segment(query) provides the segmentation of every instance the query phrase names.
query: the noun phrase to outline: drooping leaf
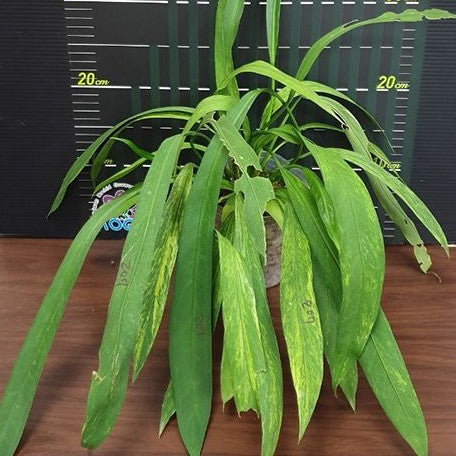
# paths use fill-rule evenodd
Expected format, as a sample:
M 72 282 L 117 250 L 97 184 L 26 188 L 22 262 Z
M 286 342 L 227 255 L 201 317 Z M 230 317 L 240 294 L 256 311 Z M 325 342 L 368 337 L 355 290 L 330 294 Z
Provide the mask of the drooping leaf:
M 197 172 L 189 198 L 185 208 L 176 264 L 175 281 L 169 326 L 170 369 L 179 430 L 185 445 L 191 456 L 200 454 L 210 414 L 212 391 L 211 313 L 213 228 L 223 171 L 227 156 L 219 139 L 215 136 L 209 145 Z M 249 109 L 261 91 L 250 91 L 228 113 L 229 119 L 239 128 Z
M 166 108 L 155 108 L 135 115 L 120 122 L 100 135 L 74 162 L 66 174 L 63 180 L 60 188 L 52 204 L 49 214 L 55 211 L 60 205 L 69 186 L 76 178 L 88 163 L 93 156 L 100 148 L 109 143 L 109 149 L 112 145 L 110 138 L 119 134 L 128 126 L 136 122 L 147 119 L 156 118 L 172 118 L 185 120 L 188 119 L 193 111 L 193 108 L 177 107 L 168 107 Z M 101 167 L 106 157 L 104 157 L 100 164 L 98 171 Z M 94 181 L 96 177 L 92 172 L 92 180 Z
M 227 77 L 221 84 L 220 89 L 224 88 L 234 78 L 238 75 L 244 73 L 251 73 L 270 78 L 288 87 L 296 92 L 303 97 L 318 104 L 319 96 L 313 89 L 307 86 L 305 81 L 300 81 L 282 71 L 276 67 L 264 61 L 259 60 L 243 65 L 227 76 Z
M 144 158 L 141 158 L 136 161 L 128 166 L 123 167 L 119 172 L 115 173 L 97 185 L 93 192 L 95 194 L 97 193 L 106 186 L 112 183 L 120 180 L 127 175 L 136 169 L 144 164 L 148 160 Z
M 13 456 L 22 434 L 33 400 L 40 376 L 64 311 L 68 299 L 91 245 L 105 222 L 111 218 L 122 213 L 135 204 L 141 187 L 136 186 L 98 209 L 85 224 L 73 241 L 58 270 L 27 335 L 14 365 L 13 370 L 4 391 L 0 406 L 0 448 L 3 456 Z
M 421 270 L 426 274 L 432 264 L 431 258 L 417 229 L 414 223 L 402 208 L 392 192 L 386 185 L 379 181 L 377 182 L 372 182 L 372 186 L 377 197 L 380 203 L 390 217 L 401 231 L 407 241 L 413 246 L 414 254 Z
M 331 42 L 345 34 L 355 29 L 369 25 L 392 22 L 417 22 L 425 19 L 432 20 L 456 18 L 456 15 L 452 14 L 445 10 L 431 9 L 420 11 L 413 9 L 409 9 L 400 13 L 388 12 L 377 17 L 361 21 L 356 20 L 336 28 L 331 31 L 319 39 L 310 47 L 301 63 L 296 76 L 297 79 L 305 79 L 317 59 L 321 53 Z
M 184 134 L 190 131 L 193 126 L 201 119 L 208 115 L 218 111 L 227 111 L 237 103 L 238 99 L 232 96 L 226 95 L 212 95 L 200 101 L 192 115 L 185 125 L 183 132 Z
M 153 154 L 144 150 L 135 144 L 134 142 L 127 138 L 119 137 L 112 137 L 112 140 L 115 141 L 122 143 L 128 146 L 129 149 L 134 153 L 140 157 L 145 159 L 152 160 L 153 158 Z
M 261 418 L 262 436 L 261 455 L 268 456 L 274 454 L 279 436 L 282 418 L 283 400 L 283 387 L 281 361 L 274 329 L 271 317 L 267 298 L 265 281 L 261 258 L 256 250 L 249 232 L 241 198 L 238 194 L 235 199 L 235 231 L 233 237 L 233 244 L 241 255 L 249 271 L 255 296 L 256 310 L 258 318 L 262 343 L 266 364 L 266 372 L 258 378 L 258 402 Z
M 367 160 L 360 155 L 348 150 L 331 148 L 326 152 L 337 155 L 347 161 L 359 166 L 371 175 L 377 177 L 399 197 L 403 200 L 417 217 L 441 245 L 449 256 L 448 242 L 445 235 L 440 225 L 427 207 L 416 194 L 399 179 L 391 174 L 380 166 L 371 161 Z
M 174 183 L 164 211 L 163 219 L 152 255 L 152 267 L 148 276 L 139 325 L 133 360 L 133 380 L 134 382 L 145 363 L 152 347 L 162 319 L 172 273 L 177 255 L 177 246 L 182 220 L 183 209 L 190 190 L 193 174 L 193 164 L 187 164 L 179 174 Z
M 245 200 L 244 211 L 249 232 L 252 237 L 255 247 L 260 255 L 264 257 L 266 248 L 265 231 L 263 216 L 267 202 L 275 198 L 274 190 L 271 181 L 266 178 L 258 176 L 251 178 L 247 174 L 243 174 L 239 179 L 235 181 L 234 189 L 236 193 L 243 192 Z
M 370 337 L 360 358 L 360 364 L 373 391 L 384 411 L 398 431 L 413 449 L 418 456 L 428 456 L 428 442 L 426 425 L 420 405 L 398 346 L 385 315 L 380 311 Z
M 375 194 L 383 208 L 391 219 L 401 231 L 407 241 L 413 248 L 415 257 L 422 271 L 426 274 L 432 264 L 431 258 L 417 229 L 414 223 L 402 208 L 394 195 L 391 191 L 379 178 L 368 175 Z M 375 145 L 370 142 L 370 147 L 368 152 L 374 152 L 376 157 L 379 157 L 391 169 L 388 158 L 384 156 L 382 151 Z
M 301 439 L 313 413 L 319 395 L 323 377 L 323 340 L 318 309 L 316 303 L 313 285 L 313 270 L 311 256 L 308 241 L 301 227 L 291 206 L 287 204 L 285 211 L 282 250 L 280 297 L 281 320 L 287 348 L 293 382 L 297 398 L 299 421 L 299 439 Z
M 396 428 L 409 444 L 417 450 L 418 455 L 423 456 L 427 454 L 423 449 L 427 447 L 427 441 L 426 430 L 418 402 L 399 350 L 381 309 L 360 359 L 361 364 L 371 386 L 381 405 Z M 315 272 L 314 279 L 314 286 L 321 319 L 325 345 L 325 354 L 331 367 L 333 354 L 330 347 L 334 345 L 335 324 L 338 314 L 337 305 L 339 300 L 333 297 L 338 295 L 337 284 L 334 280 L 338 272 L 331 266 L 332 262 L 324 259 L 333 258 L 336 252 L 330 253 L 331 245 L 315 236 L 317 232 L 313 223 L 317 218 L 311 204 L 307 200 L 305 187 L 297 178 L 283 169 L 284 176 L 292 202 L 299 220 L 310 241 L 312 257 Z M 356 363 L 353 367 L 353 375 L 346 378 L 346 383 L 341 384 L 344 393 L 354 401 L 354 393 L 356 389 Z M 325 265 L 325 269 L 319 269 L 321 264 Z M 326 292 L 320 294 L 321 289 Z
M 212 330 L 214 332 L 218 318 L 221 306 L 221 299 L 219 291 L 219 271 L 218 250 L 215 246 L 213 253 L 215 268 L 213 284 L 212 315 Z M 176 412 L 172 388 L 172 383 L 170 382 L 168 386 L 163 400 L 162 407 L 159 430 L 159 434 L 160 436 L 169 421 Z M 222 218 L 221 232 L 224 236 L 229 237 L 234 229 L 234 213 L 231 213 L 224 221 Z M 222 399 L 223 397 L 223 384 L 222 386 Z
M 319 213 L 326 227 L 328 234 L 338 251 L 340 251 L 341 245 L 339 228 L 338 227 L 334 207 L 331 199 L 323 183 L 317 175 L 313 171 L 308 168 L 303 168 L 302 171 L 308 183 L 310 190 L 317 205 Z
M 165 140 L 160 147 L 145 179 L 135 215 L 134 221 L 125 242 L 117 276 L 110 302 L 107 320 L 99 353 L 99 369 L 93 373 L 87 402 L 86 421 L 83 427 L 82 442 L 84 447 L 95 448 L 105 440 L 111 431 L 124 400 L 128 381 L 129 368 L 133 353 L 148 275 L 151 268 L 152 254 L 144 254 L 153 251 L 168 190 L 180 150 L 182 135 L 176 135 Z
M 256 310 L 255 296 L 249 272 L 243 260 L 238 252 L 226 238 L 219 234 L 218 238 L 220 265 L 220 289 L 222 300 L 222 310 L 224 329 L 224 348 L 232 377 L 237 380 L 232 384 L 236 406 L 238 412 L 245 411 L 252 409 L 259 412 L 258 397 L 258 377 L 266 372 L 266 362 L 262 344 L 258 318 Z
M 286 186 L 287 192 L 278 192 L 278 196 L 285 197 L 285 201 L 290 201 L 295 211 L 297 217 L 311 247 L 311 255 L 314 272 L 314 289 L 322 327 L 325 354 L 326 355 L 333 379 L 335 375 L 336 359 L 336 342 L 338 313 L 342 300 L 342 284 L 339 263 L 338 253 L 327 232 L 309 188 L 304 185 L 297 177 L 287 170 L 281 170 Z M 355 361 L 347 371 L 341 387 L 351 406 L 355 409 L 355 398 L 357 386 L 357 370 Z
M 232 371 L 228 361 L 227 350 L 225 349 L 226 339 L 223 339 L 221 364 L 220 369 L 220 392 L 223 405 L 224 405 L 233 398 L 235 394 L 235 390 Z M 252 408 L 256 408 L 256 397 L 252 402 Z M 235 404 L 237 409 L 239 404 Z M 248 388 L 252 385 L 248 384 Z M 243 386 L 246 388 L 246 385 Z
M 340 235 L 340 246 L 339 257 L 342 282 L 342 302 L 339 312 L 336 347 L 338 358 L 332 387 L 336 388 L 343 377 L 347 365 L 351 364 L 358 359 L 361 354 L 377 316 L 380 304 L 385 265 L 383 238 L 377 215 L 368 191 L 361 180 L 347 163 L 340 158 L 334 159 L 334 154 L 329 154 L 322 148 L 314 145 L 309 147 L 321 170 L 326 189 L 333 203 L 338 228 Z

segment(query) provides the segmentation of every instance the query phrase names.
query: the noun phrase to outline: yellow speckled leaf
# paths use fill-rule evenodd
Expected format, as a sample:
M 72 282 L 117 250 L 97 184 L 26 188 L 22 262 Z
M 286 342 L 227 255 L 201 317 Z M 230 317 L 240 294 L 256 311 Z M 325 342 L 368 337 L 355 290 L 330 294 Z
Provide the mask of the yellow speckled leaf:
M 287 205 L 285 211 L 283 236 L 280 302 L 282 325 L 287 346 L 292 376 L 297 398 L 299 417 L 299 439 L 301 439 L 312 415 L 319 395 L 323 376 L 323 340 L 318 309 L 316 303 L 313 285 L 313 274 L 311 256 L 308 241 L 299 223 L 291 206 Z

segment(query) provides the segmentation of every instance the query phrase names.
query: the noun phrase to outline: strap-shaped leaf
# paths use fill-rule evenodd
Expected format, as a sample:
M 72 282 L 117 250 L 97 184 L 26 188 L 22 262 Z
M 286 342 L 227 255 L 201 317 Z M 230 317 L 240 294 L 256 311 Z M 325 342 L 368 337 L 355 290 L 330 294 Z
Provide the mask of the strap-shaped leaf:
M 450 13 L 444 10 L 434 9 L 419 11 L 414 9 L 410 9 L 399 13 L 387 12 L 377 17 L 361 21 L 355 20 L 334 29 L 315 42 L 307 52 L 302 61 L 295 77 L 298 80 L 302 81 L 307 77 L 309 72 L 321 53 L 332 41 L 353 30 L 367 25 L 394 22 L 416 22 L 426 20 L 455 19 L 456 15 Z M 316 92 L 328 93 L 330 90 L 337 98 L 343 98 L 359 107 L 377 125 L 377 121 L 362 107 L 345 95 L 329 87 L 322 84 L 309 81 L 309 83 L 314 84 L 314 89 L 317 89 L 316 85 L 320 86 Z M 274 112 L 281 107 L 278 98 L 273 97 L 268 103 L 263 113 L 261 125 L 266 125 Z M 289 97 L 293 98 L 296 90 L 290 87 L 285 87 L 279 91 L 280 98 L 292 100 Z
M 323 376 L 323 340 L 318 309 L 316 302 L 313 285 L 313 270 L 309 244 L 292 207 L 288 202 L 285 210 L 282 251 L 280 297 L 281 320 L 287 348 L 293 382 L 297 398 L 299 418 L 299 439 L 301 439 L 313 413 L 320 392 Z
M 106 186 L 112 183 L 120 180 L 124 177 L 129 174 L 136 169 L 144 164 L 148 160 L 144 158 L 141 158 L 129 165 L 124 167 L 119 171 L 115 173 L 97 185 L 93 192 L 95 194 L 97 193 Z
M 183 130 L 184 134 L 191 130 L 192 127 L 203 118 L 209 114 L 219 111 L 227 111 L 237 103 L 238 99 L 232 96 L 226 95 L 212 95 L 200 101 L 192 115 L 186 124 Z
M 281 169 L 286 186 L 287 192 L 278 194 L 288 202 L 288 195 L 304 233 L 309 241 L 314 272 L 314 289 L 322 327 L 325 354 L 333 377 L 334 379 L 336 363 L 336 342 L 338 313 L 342 300 L 342 285 L 339 264 L 338 253 L 331 240 L 320 216 L 315 202 L 309 189 L 297 177 L 287 170 Z M 355 399 L 357 384 L 357 372 L 355 361 L 347 371 L 341 387 L 351 406 L 355 409 Z
M 138 146 L 131 140 L 127 138 L 119 137 L 112 137 L 111 140 L 119 142 L 125 144 L 131 151 L 140 157 L 145 159 L 152 160 L 153 158 L 153 154 L 142 149 Z
M 124 400 L 128 381 L 129 368 L 137 335 L 140 314 L 143 304 L 148 275 L 152 265 L 152 253 L 161 221 L 165 202 L 172 176 L 179 155 L 182 138 L 180 134 L 165 140 L 157 152 L 145 180 L 131 229 L 126 239 L 116 280 L 110 302 L 107 320 L 99 353 L 99 369 L 93 373 L 87 402 L 86 421 L 83 428 L 82 445 L 88 448 L 95 448 L 105 440 L 111 431 Z
M 235 71 L 228 75 L 221 85 L 219 89 L 223 89 L 234 78 L 238 75 L 244 73 L 251 73 L 267 77 L 280 83 L 290 88 L 303 97 L 318 104 L 319 96 L 312 88 L 307 86 L 305 81 L 300 81 L 289 75 L 283 72 L 276 67 L 264 61 L 258 60 L 244 65 L 236 69 Z
M 388 12 L 374 18 L 361 21 L 356 20 L 336 28 L 329 32 L 314 43 L 307 52 L 299 67 L 296 77 L 298 79 L 305 79 L 317 59 L 321 53 L 331 42 L 345 34 L 355 29 L 369 25 L 392 22 L 417 22 L 425 19 L 432 20 L 456 18 L 456 15 L 452 14 L 445 10 L 431 9 L 420 11 L 413 9 L 409 9 L 400 13 Z
M 259 323 L 262 344 L 266 362 L 266 372 L 258 378 L 258 403 L 261 415 L 262 439 L 261 454 L 265 456 L 274 454 L 279 436 L 282 418 L 283 400 L 283 386 L 281 362 L 277 342 L 268 304 L 264 275 L 261 258 L 256 250 L 249 232 L 241 197 L 237 195 L 235 199 L 235 229 L 233 241 L 234 245 L 243 258 L 250 275 L 255 296 L 256 310 Z
M 62 262 L 46 295 L 27 335 L 17 358 L 12 372 L 4 391 L 0 407 L 0 448 L 2 456 L 12 456 L 19 442 L 28 416 L 44 364 L 56 333 L 68 299 L 91 245 L 105 222 L 111 218 L 121 214 L 136 203 L 141 186 L 137 186 L 99 208 L 85 224 L 76 236 Z
M 445 235 L 440 225 L 428 208 L 416 194 L 405 184 L 399 179 L 391 174 L 380 166 L 371 161 L 367 160 L 359 154 L 343 149 L 330 148 L 332 149 L 326 149 L 326 153 L 335 154 L 347 161 L 352 163 L 360 167 L 370 174 L 378 178 L 388 187 L 401 199 L 402 199 L 417 217 L 441 245 L 449 256 L 448 242 Z
M 419 403 L 415 393 L 397 344 L 381 309 L 373 328 L 360 360 L 367 379 L 385 412 L 398 431 L 420 456 L 426 455 L 427 441 L 426 429 Z M 316 230 L 312 225 L 312 221 L 317 217 L 309 216 L 312 212 L 312 205 L 303 203 L 306 199 L 306 188 L 297 178 L 287 171 L 283 171 L 290 197 L 301 225 L 309 238 L 315 273 L 314 278 L 314 286 L 320 313 L 325 345 L 325 353 L 331 368 L 331 348 L 332 334 L 331 329 L 335 332 L 335 324 L 331 327 L 331 323 L 337 321 L 337 299 L 330 299 L 338 288 L 334 281 L 327 280 L 336 277 L 337 270 L 331 269 L 331 262 L 324 262 L 324 258 L 334 258 L 334 254 L 329 251 L 331 245 L 315 238 L 317 242 L 313 241 Z M 345 393 L 356 390 L 356 377 L 351 376 L 341 386 Z M 325 290 L 328 294 L 319 295 L 319 289 Z M 319 273 L 320 264 L 325 264 L 325 268 Z M 356 374 L 356 365 L 353 365 L 353 373 Z
M 133 366 L 133 382 L 137 377 L 146 361 L 153 344 L 161 322 L 165 305 L 171 278 L 177 254 L 178 237 L 181 229 L 183 209 L 190 191 L 193 174 L 193 164 L 188 164 L 180 172 L 174 183 L 164 211 L 163 219 L 152 255 L 152 265 L 147 282 L 147 288 L 145 292 L 134 353 Z
M 274 65 L 276 61 L 277 50 L 278 44 L 279 34 L 280 6 L 280 0 L 267 0 L 266 5 L 266 26 L 268 47 L 269 59 L 270 63 Z
M 370 337 L 359 361 L 369 383 L 374 393 L 385 412 L 398 431 L 413 449 L 418 456 L 426 456 L 428 452 L 428 441 L 425 420 L 416 394 L 398 346 L 384 313 L 380 311 Z
M 171 118 L 187 120 L 195 109 L 182 107 L 168 107 L 166 108 L 155 108 L 135 115 L 120 122 L 100 135 L 74 162 L 66 174 L 63 180 L 60 188 L 52 204 L 49 214 L 55 211 L 60 205 L 69 186 L 76 178 L 88 163 L 95 153 L 103 146 L 108 145 L 106 149 L 106 155 L 112 145 L 112 141 L 109 141 L 110 138 L 119 134 L 128 126 L 136 122 L 147 119 L 156 118 Z M 106 156 L 100 161 L 100 169 L 106 157 Z M 92 175 L 92 181 L 97 176 Z
M 140 166 L 146 163 L 149 160 L 146 158 L 142 158 L 125 167 L 116 173 L 107 178 L 96 186 L 93 193 L 95 194 L 108 184 L 115 182 L 121 179 L 136 169 Z M 206 147 L 195 144 L 191 145 L 187 142 L 184 142 L 182 145 L 181 150 L 192 149 L 190 148 L 194 147 L 202 151 L 205 151 Z M 155 152 L 152 154 L 152 160 Z
M 332 200 L 340 236 L 340 248 L 339 255 L 343 297 L 339 315 L 336 347 L 338 358 L 332 387 L 336 388 L 343 377 L 347 365 L 358 359 L 362 352 L 376 319 L 380 304 L 385 265 L 383 237 L 376 212 L 369 194 L 363 183 L 352 168 L 339 157 L 334 160 L 334 154 L 329 154 L 323 149 L 314 145 L 309 147 L 321 170 L 326 189 Z
M 379 202 L 384 209 L 401 231 L 406 239 L 413 247 L 415 257 L 422 271 L 426 274 L 432 264 L 431 258 L 417 229 L 414 223 L 402 208 L 392 192 L 378 177 L 368 175 L 373 190 Z M 366 158 L 371 158 L 370 152 L 375 154 L 375 158 L 377 158 L 391 168 L 391 164 L 383 152 L 374 143 L 369 143 L 367 147 L 357 144 L 356 141 L 352 141 L 352 146 L 354 151 L 363 153 Z M 346 132 L 349 140 L 351 139 L 350 132 Z
M 327 230 L 328 234 L 338 251 L 340 252 L 341 244 L 339 228 L 337 224 L 336 216 L 333 203 L 323 183 L 317 175 L 309 168 L 301 168 L 317 206 L 318 210 Z
M 203 157 L 185 208 L 176 264 L 175 281 L 169 326 L 170 369 L 179 430 L 184 443 L 190 455 L 198 455 L 202 447 L 211 409 L 212 386 L 212 366 L 211 333 L 212 255 L 214 222 L 223 171 L 227 156 L 219 139 L 214 137 Z M 228 113 L 229 119 L 239 128 L 249 109 L 261 91 L 248 92 Z
M 244 0 L 219 0 L 216 13 L 214 44 L 214 54 L 215 76 L 217 88 L 220 89 L 220 85 L 225 79 L 234 69 L 232 50 L 237 35 L 240 22 L 244 8 Z M 228 94 L 239 97 L 238 87 L 235 80 L 231 80 L 226 86 Z
M 371 180 L 371 184 L 376 195 L 380 203 L 390 217 L 401 231 L 405 238 L 413 247 L 415 257 L 421 269 L 426 274 L 432 264 L 431 258 L 417 229 L 414 223 L 402 208 L 389 188 L 379 180 L 375 181 Z
M 262 344 L 258 318 L 256 310 L 255 296 L 249 272 L 242 257 L 229 241 L 219 233 L 218 238 L 220 269 L 220 290 L 222 301 L 222 310 L 224 329 L 224 348 L 232 378 L 237 380 L 232 383 L 235 402 L 238 412 L 245 411 L 252 409 L 258 412 L 259 408 L 257 400 L 258 396 L 257 378 L 266 372 L 266 362 Z
M 216 326 L 221 306 L 221 300 L 219 290 L 219 272 L 218 249 L 216 246 L 213 250 L 214 264 L 213 294 L 212 305 L 212 331 L 214 331 Z M 159 434 L 160 436 L 169 421 L 175 413 L 175 405 L 172 390 L 172 384 L 170 381 L 163 400 L 162 407 L 159 430 Z M 234 212 L 225 218 L 222 223 L 220 232 L 227 238 L 231 238 L 234 228 Z M 223 384 L 222 387 L 222 400 L 223 398 Z M 216 242 L 215 237 L 213 242 Z
M 266 178 L 258 176 L 251 178 L 247 174 L 243 174 L 235 183 L 234 188 L 236 193 L 243 192 L 245 200 L 244 211 L 249 232 L 252 237 L 255 247 L 260 255 L 264 257 L 266 248 L 265 229 L 263 219 L 263 215 L 266 208 L 266 204 L 271 200 L 275 198 L 274 190 L 271 181 Z

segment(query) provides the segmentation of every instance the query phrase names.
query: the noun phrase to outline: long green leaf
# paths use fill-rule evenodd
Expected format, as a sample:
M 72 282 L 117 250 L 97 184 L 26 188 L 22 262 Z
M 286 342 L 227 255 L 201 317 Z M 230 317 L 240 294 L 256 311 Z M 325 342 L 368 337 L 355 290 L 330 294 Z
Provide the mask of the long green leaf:
M 65 309 L 65 306 L 89 249 L 104 223 L 111 218 L 120 214 L 136 203 L 141 186 L 137 186 L 99 208 L 85 224 L 72 243 L 60 266 L 26 337 L 16 361 L 12 372 L 4 391 L 0 407 L 0 447 L 2 456 L 12 456 L 20 440 L 32 403 L 41 373 L 48 353 Z
M 281 169 L 290 200 L 303 230 L 310 244 L 312 261 L 314 272 L 314 289 L 322 327 L 325 354 L 330 368 L 332 377 L 335 378 L 336 356 L 336 342 L 338 313 L 342 300 L 342 286 L 338 255 L 337 251 L 328 234 L 324 224 L 319 214 L 316 203 L 310 191 L 297 177 L 287 170 Z M 341 387 L 351 406 L 355 409 L 355 399 L 357 384 L 357 372 L 356 363 L 353 362 L 342 383 Z
M 315 173 L 308 168 L 303 168 L 302 170 L 306 180 L 307 180 L 310 190 L 317 205 L 319 213 L 326 227 L 328 234 L 338 251 L 340 252 L 341 244 L 339 228 L 337 224 L 336 215 L 332 201 L 323 183 Z
M 221 306 L 221 302 L 219 290 L 219 274 L 218 247 L 213 248 L 215 269 L 213 283 L 212 316 L 212 331 L 214 331 L 216 326 Z M 175 405 L 172 390 L 172 384 L 170 381 L 163 400 L 159 429 L 159 434 L 160 436 L 169 421 L 175 413 Z M 234 213 L 231 213 L 226 219 L 222 221 L 220 232 L 226 237 L 230 238 L 234 228 Z M 223 397 L 223 386 L 222 388 L 222 399 Z M 213 242 L 217 242 L 215 238 Z
M 277 49 L 278 45 L 279 33 L 280 7 L 280 0 L 267 0 L 266 5 L 266 24 L 267 36 L 269 59 L 270 63 L 274 65 L 276 61 Z
M 135 215 L 135 219 L 125 242 L 119 269 L 110 302 L 107 320 L 99 354 L 99 369 L 93 373 L 87 403 L 86 419 L 82 434 L 82 443 L 84 447 L 95 448 L 105 440 L 111 431 L 124 400 L 128 381 L 129 368 L 133 353 L 148 275 L 152 265 L 152 253 L 160 224 L 165 202 L 174 169 L 179 155 L 182 136 L 176 135 L 165 140 L 157 152 L 145 180 Z
M 395 427 L 413 449 L 418 456 L 428 456 L 428 443 L 426 425 L 420 405 L 398 346 L 384 313 L 380 311 L 370 337 L 360 358 L 360 364 L 373 391 L 383 409 Z
M 185 120 L 189 118 L 194 109 L 182 107 L 168 107 L 164 108 L 155 108 L 135 115 L 120 122 L 100 135 L 74 162 L 66 174 L 63 180 L 60 188 L 52 204 L 49 214 L 55 211 L 60 205 L 70 184 L 72 183 L 89 162 L 92 157 L 111 137 L 121 133 L 125 128 L 133 123 L 146 119 L 157 118 L 172 118 Z M 101 164 L 105 161 L 102 159 Z M 112 141 L 109 143 L 112 145 Z
M 118 181 L 136 169 L 144 164 L 148 160 L 144 158 L 141 158 L 129 165 L 124 167 L 119 171 L 115 173 L 97 185 L 93 192 L 95 194 L 99 192 L 103 188 L 111 183 Z
M 321 170 L 326 189 L 332 200 L 340 236 L 340 250 L 339 254 L 343 297 L 339 313 L 336 348 L 338 353 L 338 360 L 333 381 L 333 388 L 337 387 L 344 376 L 346 366 L 357 360 L 362 352 L 376 319 L 380 304 L 385 265 L 383 238 L 377 215 L 366 187 L 350 166 L 339 157 L 335 159 L 333 154 L 328 154 L 324 149 L 314 145 L 309 148 Z
M 217 88 L 219 89 L 222 82 L 234 69 L 232 50 L 237 35 L 240 22 L 244 8 L 244 0 L 219 0 L 216 13 L 215 31 L 214 40 L 214 54 L 215 76 Z M 238 86 L 235 80 L 231 80 L 226 87 L 228 94 L 239 98 Z
M 237 195 L 235 199 L 235 230 L 233 238 L 233 244 L 241 255 L 246 265 L 250 275 L 255 296 L 256 310 L 258 318 L 262 343 L 266 364 L 266 372 L 258 378 L 258 403 L 261 415 L 262 435 L 261 456 L 273 455 L 278 441 L 282 419 L 283 401 L 283 387 L 281 361 L 273 324 L 269 310 L 265 281 L 261 257 L 256 250 L 251 236 L 249 232 L 241 197 Z
M 287 204 L 285 211 L 282 252 L 280 298 L 281 320 L 286 343 L 294 386 L 297 398 L 299 418 L 299 439 L 301 439 L 313 413 L 320 392 L 323 376 L 323 340 L 318 309 L 316 303 L 313 285 L 313 274 L 311 256 L 308 241 L 301 227 L 291 206 Z
M 242 258 L 229 241 L 219 233 L 218 238 L 220 269 L 220 289 L 222 300 L 222 309 L 224 329 L 224 349 L 232 377 L 237 380 L 232 384 L 236 407 L 239 412 L 251 409 L 259 411 L 257 387 L 258 377 L 266 372 L 266 361 L 261 339 L 258 317 L 256 310 L 255 296 L 249 272 Z
M 267 77 L 283 84 L 296 92 L 303 97 L 317 103 L 319 96 L 311 87 L 306 84 L 306 81 L 300 81 L 289 75 L 283 72 L 276 67 L 264 61 L 258 60 L 244 65 L 238 68 L 226 77 L 226 78 L 220 85 L 219 90 L 224 89 L 231 80 L 240 74 L 245 73 L 251 73 Z
M 183 209 L 190 190 L 193 174 L 193 164 L 188 164 L 180 172 L 174 183 L 164 211 L 163 219 L 152 255 L 152 267 L 147 280 L 147 285 L 139 325 L 138 334 L 134 350 L 133 367 L 133 380 L 134 382 L 146 361 L 153 344 L 161 322 L 165 305 L 171 278 L 177 254 L 178 237 L 181 229 Z
M 179 429 L 182 438 L 187 449 L 191 456 L 199 454 L 202 447 L 211 409 L 212 381 L 211 316 L 212 260 L 213 234 L 214 222 L 223 171 L 227 156 L 222 144 L 215 136 L 209 145 L 201 163 L 184 212 L 182 229 L 179 241 L 172 306 L 170 315 L 169 332 L 170 368 Z M 228 113 L 229 119 L 239 128 L 249 109 L 262 90 L 248 92 Z
M 326 153 L 335 154 L 347 161 L 352 163 L 360 167 L 370 174 L 378 178 L 395 193 L 398 197 L 402 199 L 417 217 L 441 245 L 449 256 L 448 242 L 445 235 L 440 225 L 427 207 L 410 188 L 405 185 L 402 181 L 385 170 L 380 166 L 371 161 L 369 161 L 360 155 L 348 150 L 332 148 L 326 149 Z
M 388 12 L 374 18 L 362 21 L 354 21 L 336 28 L 329 32 L 314 43 L 307 52 L 299 67 L 296 78 L 302 80 L 307 76 L 313 65 L 321 53 L 331 42 L 345 34 L 355 29 L 369 25 L 392 22 L 417 22 L 425 19 L 432 20 L 456 18 L 456 15 L 449 13 L 448 11 L 436 9 L 430 9 L 422 11 L 418 11 L 415 9 L 409 9 L 400 13 Z
M 401 231 L 405 238 L 413 248 L 415 257 L 422 271 L 426 274 L 432 264 L 431 258 L 417 229 L 414 223 L 402 208 L 390 189 L 376 177 L 368 175 L 373 190 L 380 203 L 391 219 Z M 384 155 L 382 151 L 375 145 L 370 142 L 368 151 L 364 154 L 369 157 L 369 152 L 372 152 L 384 162 L 388 165 L 389 161 Z M 355 147 L 353 151 L 358 151 Z
M 130 150 L 141 158 L 146 158 L 144 159 L 152 160 L 153 158 L 153 154 L 142 149 L 129 139 L 121 137 L 112 137 L 112 140 L 115 141 L 125 144 Z
M 402 208 L 394 195 L 386 185 L 379 181 L 371 183 L 378 200 L 389 216 L 399 228 L 407 241 L 413 246 L 414 254 L 421 270 L 426 274 L 432 264 L 431 258 L 417 229 L 414 223 Z
M 406 441 L 416 449 L 419 456 L 424 456 L 428 453 L 422 449 L 427 448 L 427 439 L 425 425 L 417 398 L 393 335 L 386 321 L 381 308 L 360 360 L 368 380 L 376 396 L 389 418 Z M 306 204 L 306 188 L 297 178 L 287 171 L 283 170 L 291 200 L 301 224 L 310 241 L 312 257 L 315 272 L 314 279 L 314 285 L 319 308 L 325 345 L 325 353 L 331 368 L 333 354 L 330 349 L 334 344 L 335 324 L 338 313 L 338 301 L 337 283 L 333 281 L 337 274 L 338 264 L 334 270 L 331 262 L 325 262 L 325 258 L 334 258 L 335 252 L 330 252 L 331 247 L 329 243 L 323 242 L 315 235 L 317 231 L 313 225 L 316 216 L 311 204 Z M 341 386 L 345 393 L 356 390 L 356 377 L 347 378 L 347 384 Z M 320 270 L 320 264 L 324 264 L 325 268 Z M 356 364 L 353 371 L 356 375 Z M 326 291 L 320 295 L 321 290 Z

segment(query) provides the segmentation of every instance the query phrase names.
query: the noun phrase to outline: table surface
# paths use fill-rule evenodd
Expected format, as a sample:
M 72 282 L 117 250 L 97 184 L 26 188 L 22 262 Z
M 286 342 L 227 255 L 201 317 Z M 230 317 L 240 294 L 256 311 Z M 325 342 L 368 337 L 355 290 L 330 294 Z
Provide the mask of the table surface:
M 434 270 L 443 279 L 441 284 L 434 275 L 424 275 L 419 272 L 410 249 L 403 246 L 387 247 L 387 267 L 383 298 L 383 305 L 401 349 L 422 405 L 428 426 L 431 456 L 448 456 L 456 454 L 456 301 L 456 261 L 447 259 L 439 249 L 432 247 Z M 114 279 L 122 245 L 120 241 L 96 241 L 73 292 L 42 376 L 33 407 L 17 455 L 24 456 L 74 456 L 91 454 L 79 446 L 80 430 L 84 417 L 87 391 L 92 371 L 97 368 L 97 352 L 103 329 L 110 292 Z M 357 455 L 384 456 L 409 455 L 413 453 L 393 428 L 377 403 L 365 380 L 361 374 L 356 413 L 352 412 L 342 397 L 334 398 L 327 374 L 316 410 L 301 444 L 297 444 L 297 414 L 289 370 L 284 366 L 284 419 L 276 455 L 352 456 Z M 0 239 L 0 391 L 2 391 L 22 340 L 69 244 L 64 240 Z M 159 440 L 157 434 L 161 401 L 168 379 L 167 348 L 167 333 L 165 324 L 159 334 L 148 363 L 139 379 L 129 390 L 126 401 L 112 434 L 102 447 L 91 453 L 97 456 L 185 455 L 174 419 Z M 231 402 L 222 410 L 218 375 L 222 332 L 219 328 L 215 335 L 214 352 L 214 390 L 213 409 L 203 455 L 259 455 L 260 425 L 255 415 L 249 412 L 239 418 Z M 277 309 L 279 292 L 277 287 L 268 290 L 276 328 L 279 324 Z M 283 337 L 279 335 L 280 353 L 285 354 Z

